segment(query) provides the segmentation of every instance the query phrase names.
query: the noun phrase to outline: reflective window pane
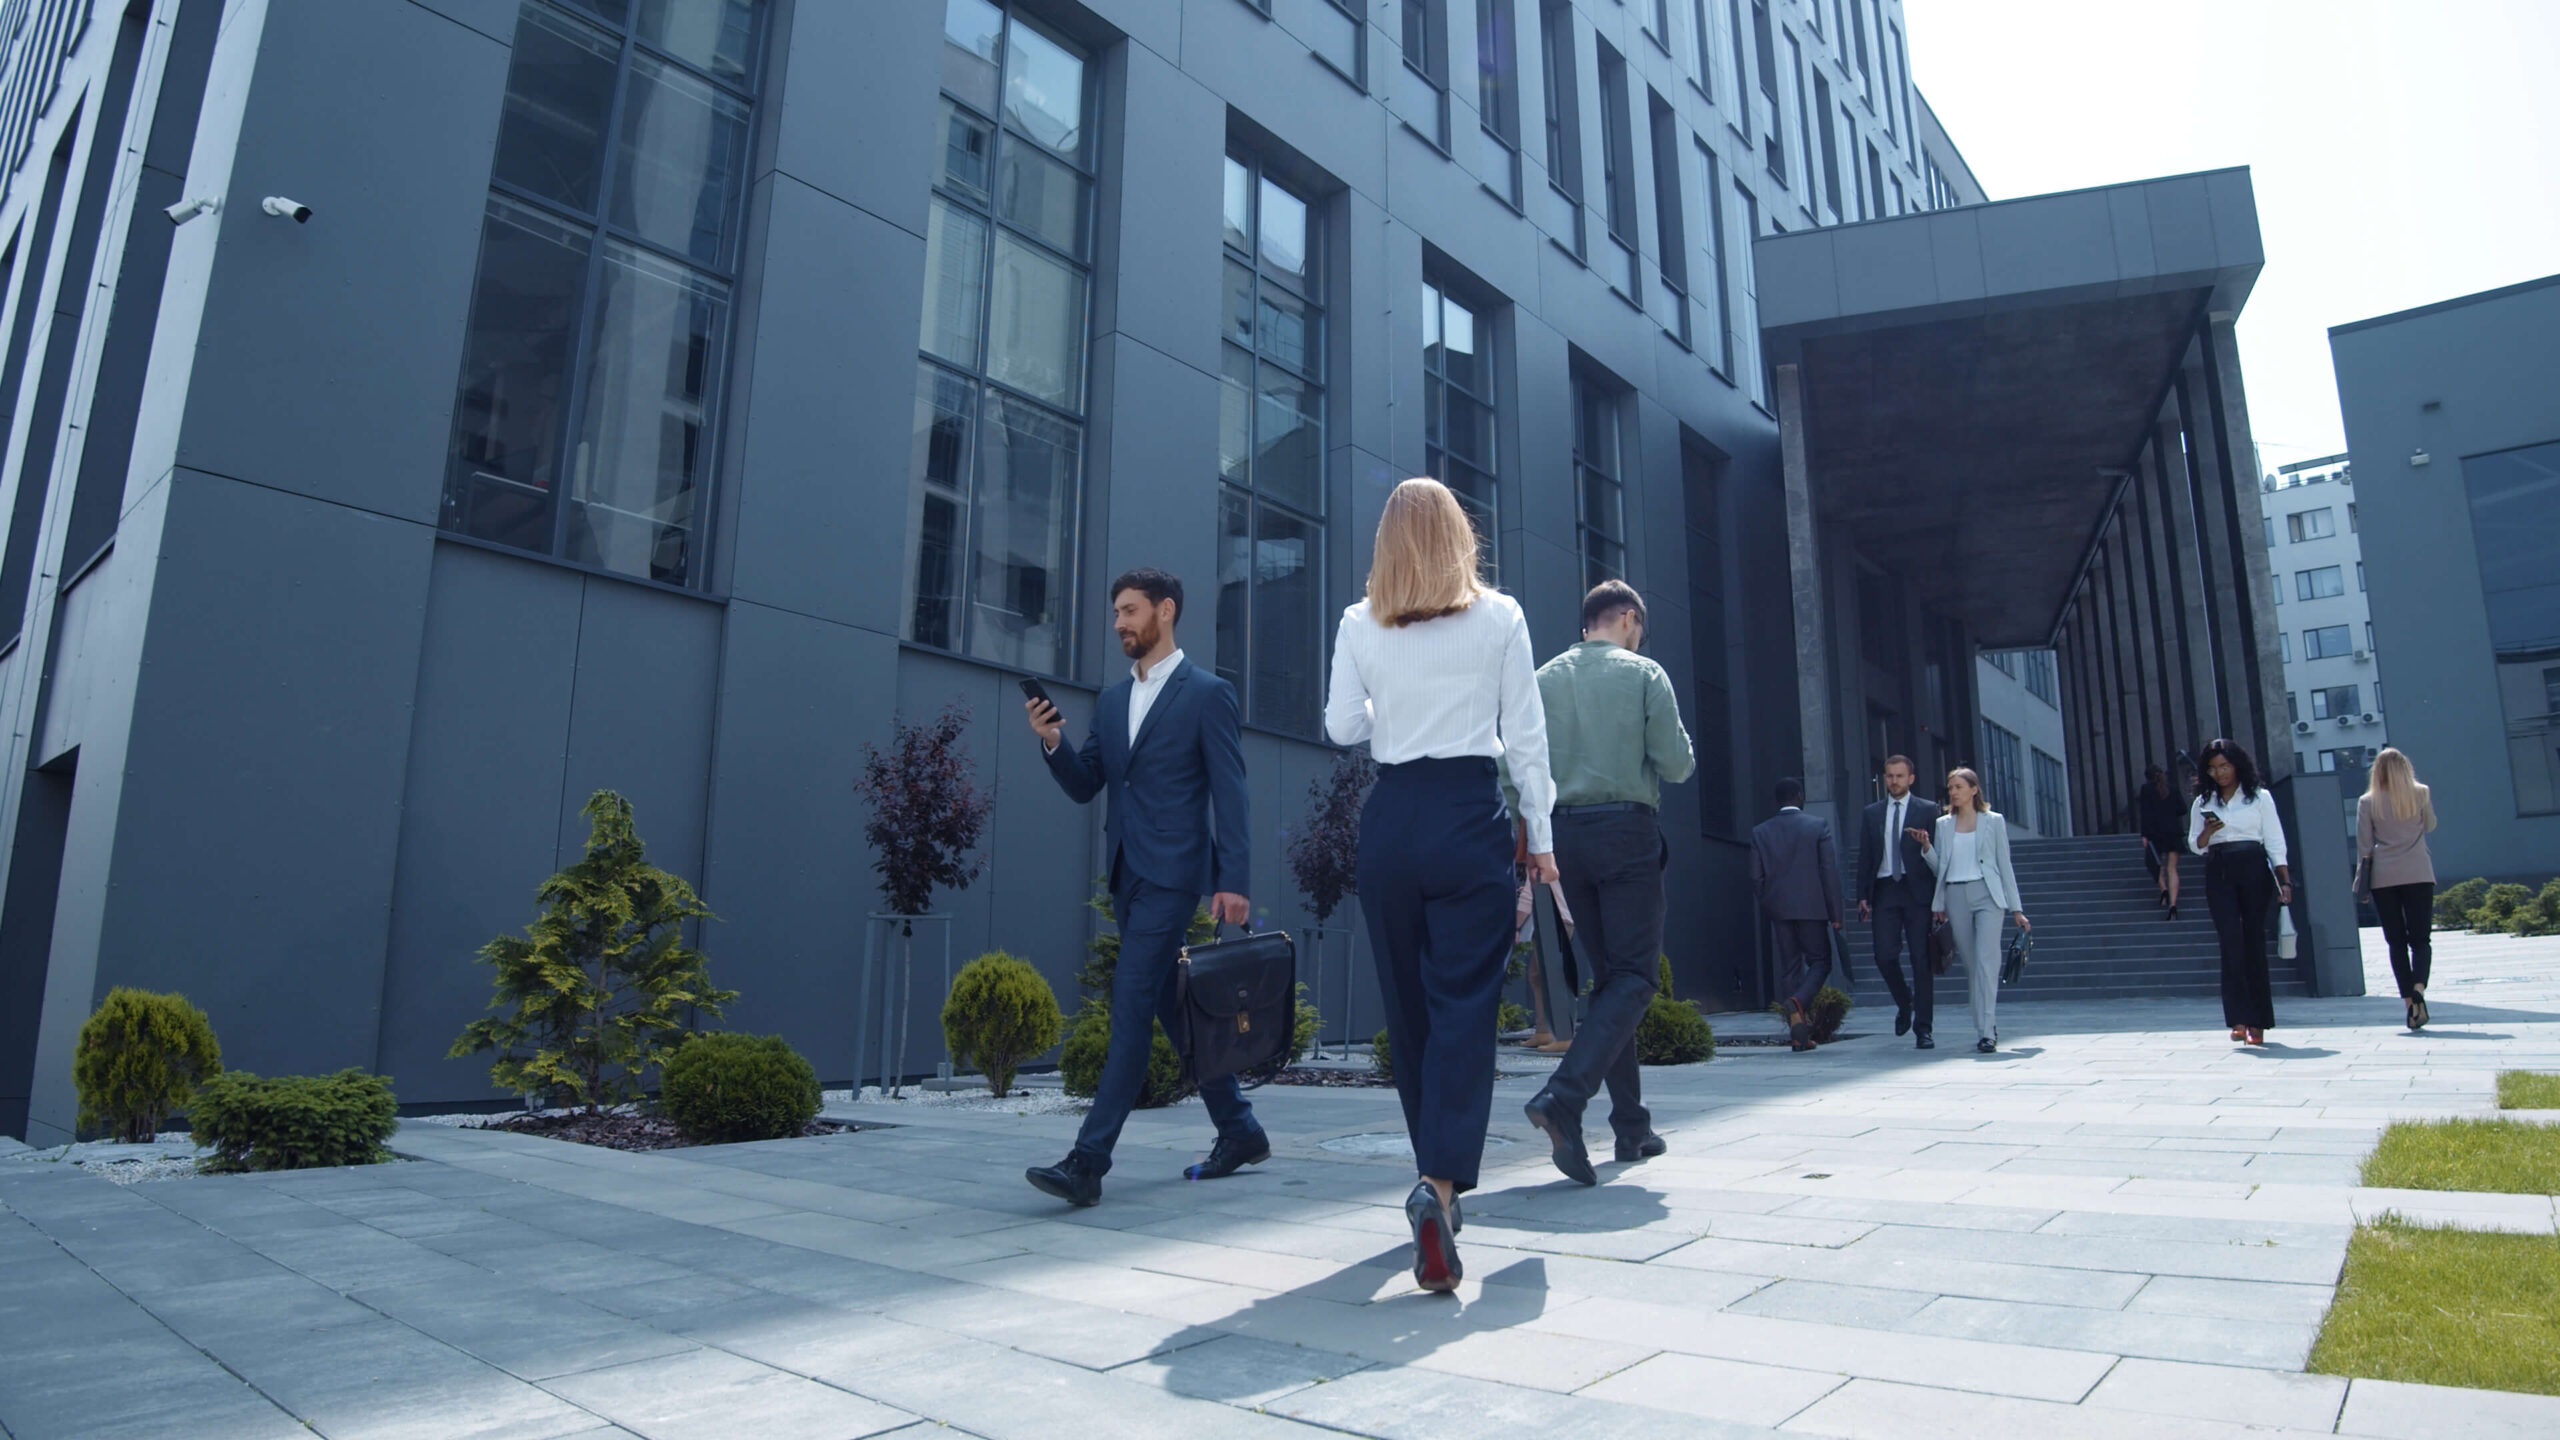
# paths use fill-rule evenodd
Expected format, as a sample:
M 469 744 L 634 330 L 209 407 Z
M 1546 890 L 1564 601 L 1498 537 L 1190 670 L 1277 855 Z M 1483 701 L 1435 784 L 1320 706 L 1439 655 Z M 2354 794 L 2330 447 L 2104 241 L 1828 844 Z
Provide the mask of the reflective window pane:
M 1069 589 L 1081 437 L 1079 428 L 1026 403 L 990 392 L 985 401 L 970 545 L 973 554 L 969 654 L 1037 672 L 1058 673 L 1066 667 L 1068 626 L 1063 608 Z
M 613 222 L 706 266 L 728 266 L 738 225 L 748 131 L 746 106 L 720 90 L 644 56 L 635 57 L 625 97 L 620 157 L 614 181 Z
M 1072 160 L 1084 158 L 1084 60 L 1017 17 L 1007 28 L 1007 42 L 1010 48 L 1006 70 L 1005 116 L 1008 122 L 1039 143 Z
M 1234 344 L 1250 347 L 1256 342 L 1254 311 L 1255 275 L 1249 268 L 1230 261 L 1224 267 L 1223 311 L 1224 315 L 1224 338 Z
M 1219 495 L 1217 546 L 1218 605 L 1216 619 L 1217 672 L 1237 688 L 1249 708 L 1253 702 L 1245 670 L 1249 647 L 1249 630 L 1253 557 L 1251 501 L 1242 491 L 1222 486 Z
M 1249 354 L 1230 345 L 1222 349 L 1219 428 L 1220 476 L 1239 483 L 1250 483 L 1251 440 L 1250 435 L 1253 361 Z
M 1019 143 L 1004 145 L 999 168 L 999 192 L 1002 217 L 1069 255 L 1085 259 L 1090 183 L 1084 176 L 1040 151 Z
M 1255 722 L 1295 733 L 1314 733 L 1319 709 L 1318 688 L 1324 669 L 1321 647 L 1320 532 L 1312 523 L 1268 505 L 1258 505 L 1253 551 L 1252 662 L 1248 692 Z
M 1231 156 L 1224 161 L 1223 232 L 1226 244 L 1250 252 L 1252 230 L 1250 210 L 1251 181 L 1247 167 Z
M 528 4 L 522 10 L 515 38 L 493 170 L 495 180 L 586 213 L 595 211 L 604 155 L 604 142 L 621 43 L 611 36 L 543 6 Z
M 994 114 L 1003 20 L 1000 8 L 989 0 L 947 0 L 941 87 L 989 114 Z
M 928 223 L 925 287 L 920 344 L 926 352 L 969 367 L 978 364 L 980 311 L 986 262 L 987 227 L 984 221 L 938 198 L 932 203 Z
M 945 187 L 984 204 L 989 201 L 995 131 L 991 123 L 961 109 L 946 97 L 942 102 L 944 144 L 941 161 L 942 181 Z
M 1303 281 L 1309 276 L 1310 241 L 1307 204 L 1266 178 L 1260 186 L 1260 253 L 1265 264 L 1281 274 Z
M 1079 270 L 1000 233 L 996 242 L 989 328 L 987 375 L 1065 409 L 1082 408 L 1086 278 Z
M 908 638 L 920 644 L 956 649 L 961 639 L 960 587 L 962 531 L 976 386 L 931 364 L 920 367 L 911 450 L 912 489 L 905 594 Z
M 1493 418 L 1490 410 L 1452 389 L 1446 392 L 1443 445 L 1456 457 L 1480 469 L 1491 469 L 1494 463 L 1492 424 Z
M 1426 369 L 1424 377 L 1424 425 L 1426 445 L 1435 450 L 1442 446 L 1444 439 L 1444 384 L 1437 374 Z
M 1441 357 L 1443 373 L 1453 382 L 1479 396 L 1489 396 L 1489 376 L 1479 351 L 1476 320 L 1472 312 L 1454 299 L 1444 302 L 1441 326 Z
M 1439 350 L 1442 344 L 1441 324 L 1443 301 L 1442 293 L 1435 287 L 1426 282 L 1423 292 L 1423 339 L 1427 368 L 1434 370 L 1441 368 Z
M 1321 510 L 1322 438 L 1311 387 L 1268 364 L 1259 369 L 1259 390 L 1255 424 L 1255 485 L 1260 494 L 1309 510 Z
M 636 0 L 633 29 L 645 41 L 690 64 L 733 82 L 743 82 L 751 70 L 759 0 Z
M 551 542 L 553 493 L 566 431 L 571 343 L 581 305 L 591 233 L 556 222 L 499 197 L 489 202 L 457 396 L 448 474 L 440 521 L 444 529 L 511 546 L 546 550 Z
M 1306 303 L 1275 285 L 1261 285 L 1258 296 L 1258 350 L 1264 358 L 1279 362 L 1312 377 L 1318 375 L 1320 359 L 1314 335 L 1318 321 Z
M 1606 477 L 1586 469 L 1582 477 L 1583 522 L 1588 526 L 1604 535 L 1618 537 L 1623 535 L 1618 505 L 1618 486 Z
M 722 370 L 728 301 L 726 287 L 635 248 L 607 241 L 600 297 L 582 379 L 585 397 L 581 434 L 572 458 L 571 511 L 567 549 L 570 559 L 678 585 L 689 579 L 697 495 L 709 477 L 717 428 L 715 402 Z

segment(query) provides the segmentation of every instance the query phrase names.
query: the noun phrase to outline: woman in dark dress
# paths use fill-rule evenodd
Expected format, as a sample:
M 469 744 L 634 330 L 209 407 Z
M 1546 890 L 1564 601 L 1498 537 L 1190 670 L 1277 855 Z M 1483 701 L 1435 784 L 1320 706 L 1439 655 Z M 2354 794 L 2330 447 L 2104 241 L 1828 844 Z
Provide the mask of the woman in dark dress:
M 2138 829 L 2148 848 L 2166 919 L 2175 920 L 2179 898 L 2179 860 L 2185 850 L 2186 808 L 2183 798 L 2173 793 L 2166 770 L 2156 764 L 2146 769 L 2145 782 L 2138 797 Z

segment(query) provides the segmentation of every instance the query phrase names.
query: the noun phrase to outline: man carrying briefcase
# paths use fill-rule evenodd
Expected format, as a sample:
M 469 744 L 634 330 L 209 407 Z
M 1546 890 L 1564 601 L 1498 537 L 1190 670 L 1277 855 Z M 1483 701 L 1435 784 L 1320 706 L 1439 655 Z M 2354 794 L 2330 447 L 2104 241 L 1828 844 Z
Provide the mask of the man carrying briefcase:
M 1028 1169 L 1027 1180 L 1041 1191 L 1084 1207 L 1097 1203 L 1119 1133 L 1143 1086 L 1152 1044 L 1151 1019 L 1162 1018 L 1169 1035 L 1182 1035 L 1174 968 L 1199 895 L 1210 891 L 1213 917 L 1239 926 L 1248 920 L 1249 822 L 1237 696 L 1226 680 L 1186 662 L 1174 638 L 1184 593 L 1178 577 L 1141 568 L 1117 577 L 1111 587 L 1114 629 L 1133 666 L 1131 676 L 1099 694 L 1088 740 L 1079 751 L 1062 746 L 1062 716 L 1042 693 L 1026 700 L 1026 715 L 1060 787 L 1080 805 L 1107 790 L 1108 875 L 1122 942 L 1110 1002 L 1113 1021 L 1096 1095 L 1070 1154 L 1057 1165 Z M 1219 1135 L 1207 1159 L 1186 1172 L 1194 1179 L 1219 1178 L 1269 1158 L 1269 1142 L 1232 1074 L 1202 1080 L 1199 1090 Z

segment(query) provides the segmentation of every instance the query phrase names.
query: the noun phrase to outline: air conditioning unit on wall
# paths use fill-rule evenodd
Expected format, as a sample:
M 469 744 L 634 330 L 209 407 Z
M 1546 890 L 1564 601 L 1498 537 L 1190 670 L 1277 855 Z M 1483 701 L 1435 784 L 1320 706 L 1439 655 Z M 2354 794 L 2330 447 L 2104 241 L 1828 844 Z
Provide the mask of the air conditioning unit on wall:
M 2361 723 L 2368 724 L 2372 724 L 2377 723 L 2377 715 L 2372 712 L 2365 712 L 2360 717 Z
M 2359 648 L 2353 651 L 2353 660 L 2357 663 L 2363 663 L 2368 661 L 2371 653 L 2365 649 Z
M 2352 714 L 2342 713 L 2335 717 L 2337 725 L 2343 729 L 2355 723 L 2355 718 Z
M 2295 727 L 2297 733 L 2310 733 L 2313 728 L 2311 721 L 2297 721 Z

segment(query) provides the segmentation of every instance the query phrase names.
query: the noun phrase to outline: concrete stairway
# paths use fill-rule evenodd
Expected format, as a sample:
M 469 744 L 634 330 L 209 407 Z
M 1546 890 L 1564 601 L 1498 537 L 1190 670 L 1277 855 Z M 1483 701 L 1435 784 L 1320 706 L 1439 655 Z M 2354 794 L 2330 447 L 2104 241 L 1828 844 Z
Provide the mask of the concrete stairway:
M 2192 855 L 2183 863 L 2180 914 L 2174 923 L 2163 919 L 2137 836 L 2111 835 L 2016 841 L 2013 856 L 2027 914 L 2034 923 L 2035 949 L 2027 971 L 2017 985 L 2003 988 L 2003 999 L 2217 997 L 2220 993 L 2218 948 L 2204 898 L 2201 861 Z M 1848 927 L 1856 1003 L 1868 1014 L 1891 1014 L 1892 1000 L 1870 959 L 1868 929 L 1856 920 L 1853 903 Z M 2294 963 L 2274 958 L 2271 944 L 2271 981 L 2276 997 L 2310 994 Z M 1960 972 L 1938 978 L 1938 1005 L 1963 1005 L 1964 980 Z

